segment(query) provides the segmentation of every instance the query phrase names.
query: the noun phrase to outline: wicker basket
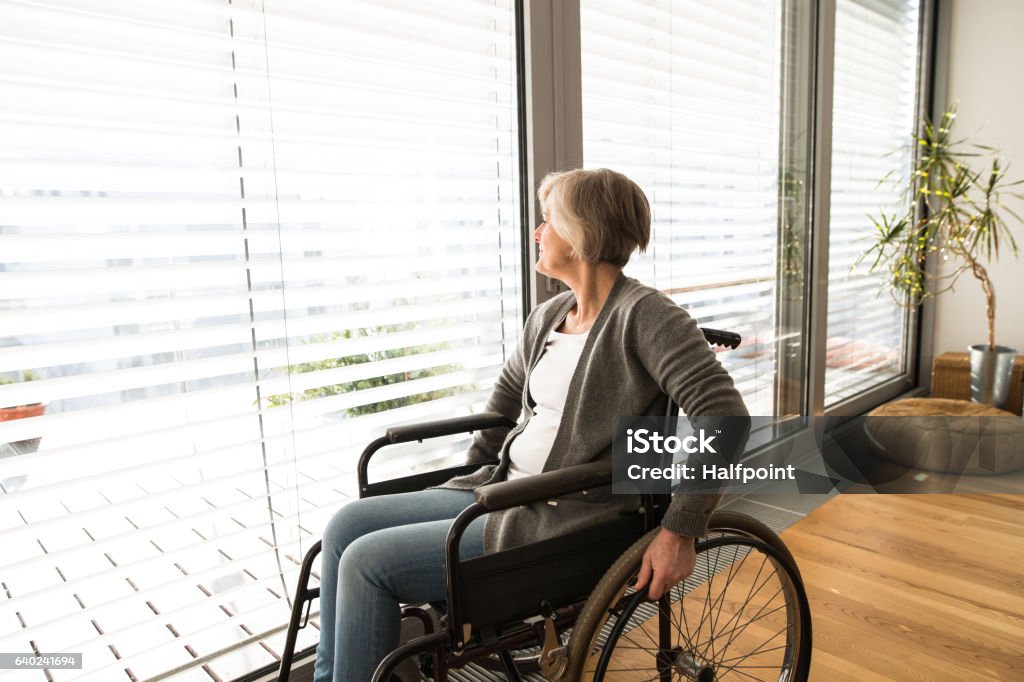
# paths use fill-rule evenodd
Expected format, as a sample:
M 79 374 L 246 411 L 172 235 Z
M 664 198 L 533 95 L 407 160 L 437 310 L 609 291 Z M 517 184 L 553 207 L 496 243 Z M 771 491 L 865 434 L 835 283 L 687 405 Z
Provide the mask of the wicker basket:
M 970 367 L 969 354 L 965 352 L 948 352 L 935 357 L 933 365 L 931 388 L 933 397 L 966 400 L 970 400 Z M 1024 356 L 1018 355 L 1015 359 L 1006 406 L 1002 409 L 1018 415 L 1022 414 L 1022 394 L 1024 394 Z

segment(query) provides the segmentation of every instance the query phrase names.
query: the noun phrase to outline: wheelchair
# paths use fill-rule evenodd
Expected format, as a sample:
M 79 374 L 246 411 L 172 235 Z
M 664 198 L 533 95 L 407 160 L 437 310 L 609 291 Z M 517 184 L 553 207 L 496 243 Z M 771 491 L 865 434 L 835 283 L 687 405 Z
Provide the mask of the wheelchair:
M 503 673 L 514 682 L 533 672 L 553 681 L 601 680 L 718 682 L 732 680 L 806 681 L 811 657 L 811 615 L 801 577 L 793 557 L 777 535 L 761 522 L 740 513 L 715 511 L 707 535 L 696 542 L 697 566 L 692 575 L 655 601 L 633 587 L 646 548 L 656 534 L 670 496 L 642 495 L 637 510 L 613 521 L 543 541 L 465 560 L 459 558 L 459 540 L 470 523 L 483 514 L 612 484 L 611 462 L 601 461 L 476 488 L 475 501 L 454 519 L 446 539 L 446 602 L 432 606 L 443 612 L 438 629 L 423 605 L 405 605 L 401 616 L 421 620 L 426 633 L 395 648 L 378 666 L 372 682 L 389 682 L 400 664 L 410 658 L 419 663 L 421 675 L 443 682 L 451 671 L 473 663 Z M 496 413 L 483 414 L 392 428 L 365 448 L 357 466 L 360 498 L 420 490 L 479 469 L 479 463 L 371 483 L 366 472 L 372 455 L 385 446 L 499 427 L 514 428 L 515 423 Z M 309 588 L 312 565 L 322 545 L 318 541 L 303 559 L 278 680 L 288 682 L 298 630 L 305 625 L 319 587 Z M 734 348 L 740 344 L 739 334 L 704 328 L 705 337 L 711 344 Z M 670 415 L 679 413 L 670 400 Z

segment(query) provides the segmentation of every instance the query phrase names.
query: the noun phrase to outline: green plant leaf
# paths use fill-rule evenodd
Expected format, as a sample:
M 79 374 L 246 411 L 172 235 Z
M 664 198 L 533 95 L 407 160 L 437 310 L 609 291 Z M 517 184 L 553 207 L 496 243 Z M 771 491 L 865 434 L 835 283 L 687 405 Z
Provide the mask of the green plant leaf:
M 948 108 L 937 124 L 925 117 L 920 123 L 920 132 L 911 136 L 911 147 L 917 150 L 912 168 L 900 192 L 901 200 L 908 204 L 908 213 L 901 219 L 884 212 L 877 218 L 868 216 L 873 226 L 869 244 L 856 260 L 855 267 L 870 259 L 870 272 L 885 268 L 888 272 L 887 285 L 895 300 L 910 303 L 953 289 L 959 276 L 968 271 L 979 278 L 984 276 L 980 260 L 998 258 L 1000 248 L 1009 245 L 1016 257 L 1017 245 L 1004 215 L 1022 224 L 1021 216 L 1000 200 L 1000 192 L 1009 197 L 1024 198 L 1015 190 L 1024 180 L 1007 181 L 1009 164 L 999 159 L 997 149 L 953 136 L 957 116 L 955 105 Z M 955 260 L 952 271 L 928 272 L 925 259 L 932 254 Z M 983 158 L 987 169 L 974 171 L 972 164 Z M 891 171 L 883 177 L 879 185 L 893 177 Z

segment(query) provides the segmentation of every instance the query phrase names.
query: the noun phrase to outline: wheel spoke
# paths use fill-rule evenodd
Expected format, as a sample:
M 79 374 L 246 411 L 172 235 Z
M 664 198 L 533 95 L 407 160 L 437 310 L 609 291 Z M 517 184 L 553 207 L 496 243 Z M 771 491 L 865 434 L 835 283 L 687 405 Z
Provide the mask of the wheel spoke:
M 734 545 L 734 556 L 729 568 L 729 573 L 726 579 L 726 587 L 722 592 L 721 598 L 718 601 L 718 608 L 720 609 L 732 580 L 739 572 L 738 566 L 742 565 L 745 561 L 750 552 L 746 553 L 741 561 L 738 557 L 739 549 L 739 545 Z M 717 637 L 717 629 L 713 625 L 710 634 L 710 644 L 712 652 L 712 660 L 716 659 L 714 648 L 714 642 Z M 726 628 L 732 621 L 732 617 L 726 624 Z
M 760 584 L 755 592 L 754 585 L 757 585 L 765 565 L 766 565 L 768 557 L 764 556 L 755 577 L 750 583 L 746 597 L 742 600 L 740 609 L 734 617 L 738 619 L 741 615 L 746 606 L 752 599 L 769 580 L 771 576 L 766 577 L 765 581 Z M 732 622 L 732 618 L 725 626 Z M 745 562 L 746 557 L 743 558 Z
M 778 590 L 772 595 L 755 615 L 755 618 L 749 621 L 737 633 L 737 628 L 739 624 L 739 619 L 749 603 L 764 587 L 771 579 L 773 575 L 778 577 L 777 571 L 773 571 L 758 587 L 752 594 L 749 589 L 746 599 L 743 601 L 739 610 L 734 617 L 736 623 L 722 652 L 727 649 L 738 635 L 742 633 L 750 623 L 757 619 L 757 617 L 775 598 L 784 589 L 781 585 Z M 751 590 L 759 577 L 764 565 L 764 560 L 760 569 L 759 567 L 758 575 L 751 584 Z M 732 623 L 733 619 L 728 622 Z
M 696 653 L 696 646 L 690 638 L 688 630 L 683 628 L 683 622 L 678 618 L 674 617 L 672 605 L 670 603 L 669 614 L 677 633 L 679 633 L 685 641 L 687 650 Z M 685 598 L 684 590 L 679 590 L 679 596 L 674 598 L 675 603 L 678 603 L 682 621 L 685 621 L 685 605 L 683 601 Z
M 736 673 L 750 679 L 754 680 L 758 682 L 763 682 L 762 678 L 756 677 L 744 671 L 734 667 L 727 667 L 724 675 L 721 670 L 716 670 L 716 679 L 719 680 L 729 673 Z
M 772 614 L 786 607 L 785 601 L 767 613 L 760 615 L 771 601 L 770 599 L 755 615 L 755 617 L 746 623 L 736 632 L 734 637 L 730 639 L 723 650 L 723 654 L 728 650 L 735 638 L 742 634 L 753 622 L 766 618 Z M 773 595 L 772 600 L 784 590 L 781 586 L 778 591 Z M 781 630 L 771 637 L 777 636 L 785 630 Z
M 691 632 L 687 621 L 685 604 L 683 600 L 686 598 L 684 593 L 683 597 L 679 601 L 680 605 L 681 619 L 686 626 L 685 631 L 687 633 L 686 638 L 689 651 L 696 653 L 696 647 L 692 640 L 687 636 Z
M 749 554 L 745 555 L 743 561 L 738 561 L 736 557 L 738 550 L 738 546 L 734 546 L 734 559 L 730 564 L 729 569 L 729 573 L 726 577 L 726 587 L 722 591 L 720 596 L 716 598 L 714 608 L 720 612 L 723 603 L 734 575 L 733 569 L 739 563 L 743 563 Z M 716 654 L 714 647 L 715 633 L 717 631 L 716 622 L 712 615 L 708 644 L 701 655 L 707 660 L 715 660 Z M 720 553 L 720 547 L 716 547 L 716 567 L 715 574 L 716 578 L 720 571 L 717 567 L 718 563 L 718 557 Z M 708 581 L 708 592 L 710 596 L 712 580 Z M 766 559 L 762 559 L 762 565 L 757 573 L 760 577 L 760 572 Z M 707 659 L 707 652 L 709 648 L 711 652 L 711 658 Z
M 786 645 L 765 649 L 761 648 L 781 633 L 781 631 L 767 640 L 756 650 L 745 655 L 728 659 L 724 659 L 718 662 L 719 665 L 725 665 L 728 661 L 739 660 L 743 660 L 758 653 L 768 653 L 768 652 L 784 650 L 788 648 Z M 729 667 L 749 667 L 747 666 L 726 666 Z M 751 667 L 769 667 L 767 666 L 748 666 Z
M 709 575 L 707 583 L 707 588 L 704 601 L 705 605 L 705 609 L 702 613 L 701 621 L 698 625 L 698 630 L 697 635 L 703 628 L 705 623 L 712 619 L 712 609 L 711 596 L 714 580 L 717 574 L 717 565 L 718 551 L 715 554 L 715 568 L 709 571 Z M 701 657 L 706 659 L 706 656 L 709 644 L 704 647 L 700 653 Z M 714 629 L 712 624 L 711 631 L 713 632 Z
M 644 622 L 637 622 L 630 628 L 629 632 L 639 629 L 651 641 L 655 648 L 660 650 L 660 644 L 656 641 L 654 639 L 644 626 Z

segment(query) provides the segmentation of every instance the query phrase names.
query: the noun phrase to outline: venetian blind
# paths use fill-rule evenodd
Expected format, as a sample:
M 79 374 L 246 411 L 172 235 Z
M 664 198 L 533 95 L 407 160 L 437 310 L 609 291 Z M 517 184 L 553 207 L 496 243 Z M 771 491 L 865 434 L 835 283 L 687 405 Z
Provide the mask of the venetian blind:
M 753 414 L 773 414 L 776 366 L 777 269 L 782 4 L 774 0 L 746 0 L 738 2 L 581 0 L 584 162 L 587 167 L 608 167 L 626 174 L 645 190 L 653 210 L 653 240 L 646 256 L 634 256 L 626 273 L 669 294 L 702 325 L 733 330 L 746 339 L 739 350 L 720 354 Z
M 0 651 L 84 652 L 83 671 L 54 671 L 56 679 L 230 679 L 276 660 L 300 559 L 338 505 L 354 495 L 357 452 L 386 425 L 478 411 L 521 325 L 517 188 L 514 15 L 511 0 L 416 2 L 409 0 L 188 0 L 145 4 L 126 0 L 0 1 L 0 273 L 0 377 L 0 405 L 45 403 L 45 414 L 0 423 Z M 459 455 L 454 440 L 423 459 L 399 448 L 384 459 L 379 476 L 432 465 L 428 460 Z M 299 647 L 315 642 L 316 629 L 306 629 Z
M 916 126 L 918 86 L 919 0 L 838 0 L 836 13 L 830 231 L 828 317 L 825 386 L 826 404 L 834 404 L 906 372 L 907 314 L 881 287 L 886 277 L 884 269 L 873 275 L 866 272 L 869 261 L 852 270 L 875 231 L 870 218 L 893 210 L 900 198 L 892 183 L 879 184 L 883 177 L 906 178 L 912 161 L 911 136 Z

